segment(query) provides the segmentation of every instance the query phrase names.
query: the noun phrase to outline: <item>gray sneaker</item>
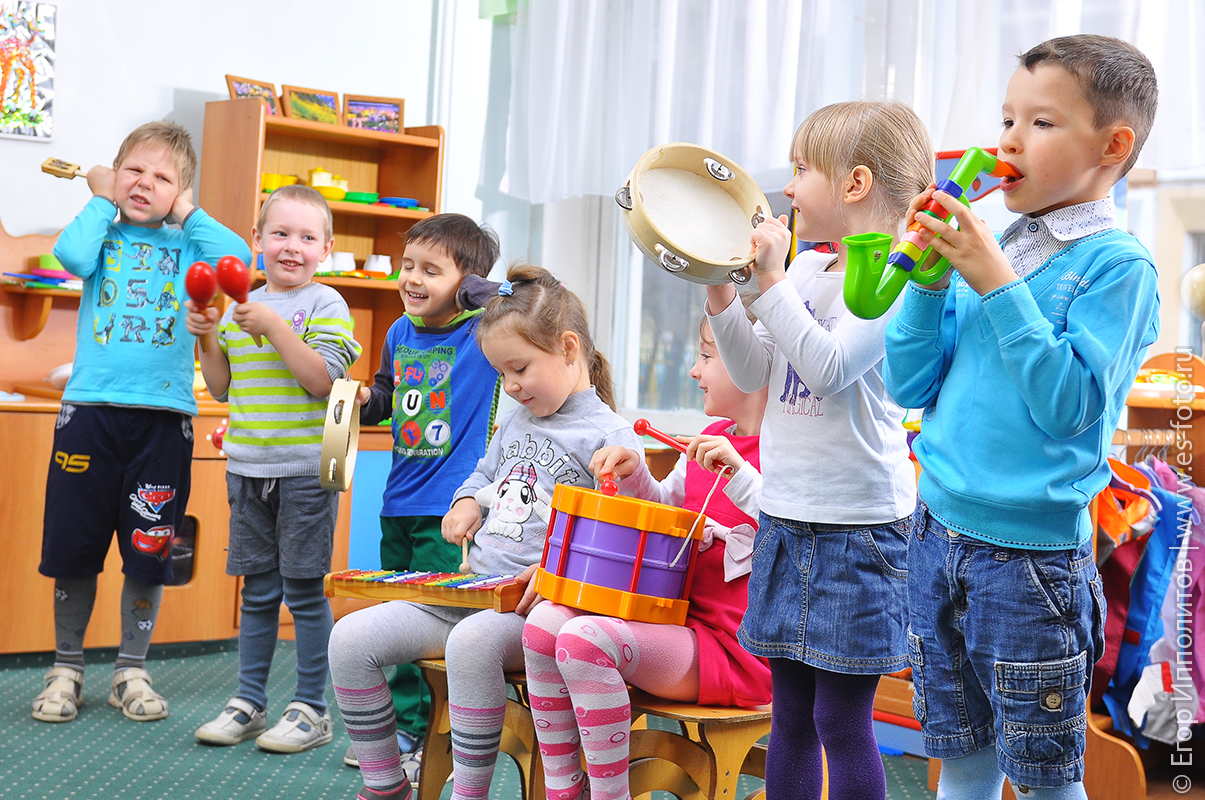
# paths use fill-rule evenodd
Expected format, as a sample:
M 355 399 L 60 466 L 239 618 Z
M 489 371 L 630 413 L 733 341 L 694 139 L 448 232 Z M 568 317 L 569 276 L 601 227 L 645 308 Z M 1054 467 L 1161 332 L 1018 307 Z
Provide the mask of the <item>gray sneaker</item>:
M 355 751 L 354 745 L 350 745 L 343 758 L 343 763 L 350 767 L 359 768 L 359 761 Z
M 195 737 L 201 742 L 213 745 L 223 746 L 234 745 L 256 737 L 267 729 L 265 713 L 255 708 L 253 704 L 239 697 L 234 697 L 228 703 L 225 709 L 213 720 L 204 724 L 195 731 Z
M 333 727 L 329 711 L 320 715 L 310 706 L 303 702 L 295 701 L 288 704 L 279 722 L 270 729 L 258 736 L 256 743 L 258 747 L 269 752 L 286 753 L 294 753 L 306 751 L 330 743 L 333 739 Z

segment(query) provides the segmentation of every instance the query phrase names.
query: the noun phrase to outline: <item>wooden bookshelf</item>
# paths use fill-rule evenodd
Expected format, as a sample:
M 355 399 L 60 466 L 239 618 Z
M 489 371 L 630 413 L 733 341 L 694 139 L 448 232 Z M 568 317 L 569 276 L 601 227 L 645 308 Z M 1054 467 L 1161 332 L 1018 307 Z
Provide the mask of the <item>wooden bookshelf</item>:
M 337 201 L 329 203 L 334 221 L 335 250 L 352 252 L 359 266 L 372 254 L 388 255 L 398 268 L 404 251 L 406 231 L 417 221 L 440 212 L 442 200 L 444 132 L 440 126 L 407 127 L 403 133 L 394 134 L 267 115 L 263 103 L 255 99 L 214 101 L 206 104 L 200 183 L 200 204 L 210 215 L 249 241 L 261 204 L 268 195 L 261 191 L 263 173 L 294 175 L 304 182 L 311 168 L 320 167 L 348 181 L 349 190 L 412 198 L 430 211 Z M 389 326 L 404 312 L 395 282 L 368 279 L 323 277 L 318 281 L 336 287 L 348 302 L 355 324 L 355 335 L 365 350 L 348 375 L 355 379 L 372 380 Z

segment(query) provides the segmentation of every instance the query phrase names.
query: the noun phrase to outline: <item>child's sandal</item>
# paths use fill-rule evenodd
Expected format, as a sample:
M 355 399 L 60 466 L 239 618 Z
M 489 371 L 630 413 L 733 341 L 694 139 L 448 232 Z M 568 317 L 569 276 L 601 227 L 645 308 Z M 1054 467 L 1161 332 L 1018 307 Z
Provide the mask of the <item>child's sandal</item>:
M 127 667 L 114 672 L 111 692 L 108 701 L 111 706 L 121 709 L 126 718 L 136 721 L 154 721 L 168 717 L 168 705 L 166 700 L 153 689 L 150 675 L 145 669 L 134 667 Z
M 44 674 L 45 687 L 34 700 L 32 706 L 32 717 L 43 722 L 65 722 L 74 720 L 77 716 L 79 707 L 83 705 L 82 692 L 83 672 L 70 667 L 54 666 Z

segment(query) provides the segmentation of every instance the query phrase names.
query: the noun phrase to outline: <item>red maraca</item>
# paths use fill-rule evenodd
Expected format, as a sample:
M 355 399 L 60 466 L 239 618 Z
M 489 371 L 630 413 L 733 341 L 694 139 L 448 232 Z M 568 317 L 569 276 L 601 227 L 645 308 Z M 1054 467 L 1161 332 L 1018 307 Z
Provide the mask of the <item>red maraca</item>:
M 247 266 L 238 256 L 228 255 L 218 259 L 216 274 L 217 280 L 223 291 L 236 303 L 245 303 L 247 299 L 247 294 L 250 289 L 250 274 Z M 262 345 L 262 338 L 258 335 L 252 334 L 257 347 Z
M 250 276 L 248 266 L 238 256 L 228 255 L 222 257 L 218 260 L 216 274 L 217 280 L 223 291 L 237 303 L 245 303 L 250 286 Z
M 187 293 L 192 300 L 197 312 L 203 312 L 211 303 L 217 292 L 217 280 L 215 270 L 206 261 L 197 261 L 188 269 L 185 279 L 185 286 Z M 200 342 L 202 351 L 207 351 L 207 338 L 200 338 Z

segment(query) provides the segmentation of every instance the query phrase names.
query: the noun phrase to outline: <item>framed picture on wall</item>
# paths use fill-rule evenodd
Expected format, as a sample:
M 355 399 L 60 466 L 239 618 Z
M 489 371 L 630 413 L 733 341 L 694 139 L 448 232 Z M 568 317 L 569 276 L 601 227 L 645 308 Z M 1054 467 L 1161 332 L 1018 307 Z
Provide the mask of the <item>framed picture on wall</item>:
M 343 110 L 344 124 L 349 127 L 386 132 L 399 133 L 403 130 L 404 99 L 350 95 L 343 95 Z
M 264 101 L 268 109 L 267 113 L 271 115 L 277 115 L 281 112 L 279 99 L 273 84 L 229 75 L 225 75 L 231 99 L 258 97 Z
M 51 142 L 54 134 L 54 114 L 57 8 L 52 4 L 28 2 L 24 0 L 0 0 L 0 136 L 30 141 Z
M 330 124 L 339 124 L 342 120 L 338 93 L 314 89 L 282 85 L 282 109 L 286 117 Z

